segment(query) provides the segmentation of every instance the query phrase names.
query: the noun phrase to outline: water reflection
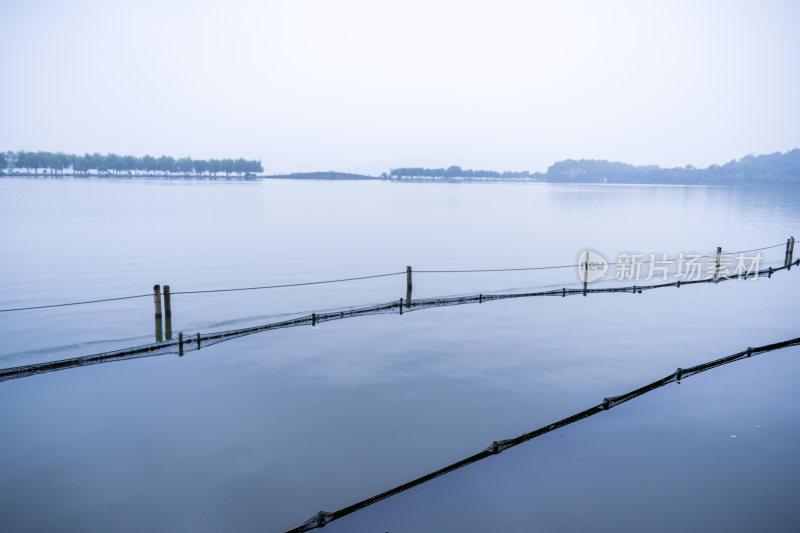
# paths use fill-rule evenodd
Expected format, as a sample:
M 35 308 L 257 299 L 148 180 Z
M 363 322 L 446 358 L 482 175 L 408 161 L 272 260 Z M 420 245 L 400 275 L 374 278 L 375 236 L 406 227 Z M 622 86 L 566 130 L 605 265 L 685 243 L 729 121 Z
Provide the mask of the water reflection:
M 320 511 L 304 523 L 286 532 L 289 533 L 301 533 L 322 527 L 333 521 L 368 507 L 378 502 L 403 492 L 466 466 L 500 453 L 506 450 L 605 411 L 674 382 L 680 383 L 682 379 L 761 353 L 766 353 L 799 345 L 800 337 L 758 347 L 749 347 L 745 350 L 721 358 L 684 369 L 679 368 L 671 374 L 637 389 L 624 394 L 608 398 L 604 398 L 602 402 L 565 418 L 516 437 L 499 441 L 492 441 L 491 445 L 480 452 L 386 491 L 333 512 Z

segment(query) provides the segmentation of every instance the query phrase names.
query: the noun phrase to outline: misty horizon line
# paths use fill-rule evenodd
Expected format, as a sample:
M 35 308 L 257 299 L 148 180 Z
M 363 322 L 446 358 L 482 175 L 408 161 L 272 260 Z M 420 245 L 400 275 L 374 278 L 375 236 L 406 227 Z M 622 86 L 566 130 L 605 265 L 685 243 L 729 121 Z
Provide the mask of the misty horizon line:
M 705 167 L 697 167 L 689 163 L 683 166 L 663 166 L 656 164 L 636 164 L 597 158 L 566 158 L 551 163 L 544 172 L 524 170 L 465 169 L 458 165 L 451 165 L 447 167 L 418 167 L 406 166 L 388 167 L 388 171 L 378 174 L 332 168 L 324 169 L 279 172 L 274 170 L 266 171 L 260 166 L 264 159 L 224 158 L 193 158 L 189 156 L 178 157 L 169 155 L 151 156 L 147 154 L 143 156 L 121 155 L 114 152 L 85 152 L 81 155 L 68 153 L 61 151 L 54 152 L 42 150 L 32 151 L 24 150 L 0 152 L 0 171 L 12 171 L 16 169 L 26 169 L 28 174 L 32 170 L 46 169 L 56 171 L 66 171 L 71 168 L 75 172 L 85 172 L 92 169 L 101 172 L 116 170 L 145 172 L 184 173 L 194 170 L 187 167 L 186 162 L 195 162 L 203 164 L 197 174 L 211 172 L 203 162 L 236 162 L 258 163 L 259 165 L 249 165 L 241 172 L 256 176 L 288 176 L 333 173 L 339 175 L 348 175 L 378 178 L 383 177 L 391 177 L 398 170 L 406 171 L 417 169 L 428 171 L 440 171 L 444 173 L 456 171 L 470 174 L 475 177 L 513 175 L 520 177 L 547 176 L 549 172 L 559 165 L 567 163 L 603 163 L 611 165 L 622 165 L 644 170 L 694 170 L 705 171 L 748 160 L 772 156 L 784 156 L 800 151 L 800 148 L 793 148 L 784 152 L 778 151 L 760 154 L 752 152 L 724 163 L 712 163 Z M 75 162 L 79 158 L 99 158 L 127 163 L 126 168 L 105 168 L 85 167 L 85 162 L 79 169 Z M 50 166 L 43 160 L 39 166 L 29 166 L 18 159 L 36 155 L 58 159 L 59 167 Z M 137 160 L 151 166 L 153 161 L 159 161 L 171 168 L 158 169 L 132 166 Z M 399 174 L 406 177 L 411 174 Z M 15 165 L 18 161 L 23 164 Z

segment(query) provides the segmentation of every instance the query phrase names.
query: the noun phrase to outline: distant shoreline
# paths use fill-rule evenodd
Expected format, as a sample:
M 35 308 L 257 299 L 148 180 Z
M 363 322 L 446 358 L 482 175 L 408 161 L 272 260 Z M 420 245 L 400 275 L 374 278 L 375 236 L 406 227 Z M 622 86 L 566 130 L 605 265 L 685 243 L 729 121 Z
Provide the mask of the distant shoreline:
M 698 168 L 688 165 L 684 167 L 664 168 L 654 165 L 638 166 L 605 160 L 569 159 L 556 162 L 543 172 L 464 169 L 455 165 L 445 168 L 401 167 L 376 175 L 334 171 L 297 172 L 280 174 L 265 174 L 261 162 L 241 159 L 206 160 L 176 159 L 164 155 L 158 158 L 93 154 L 82 156 L 45 152 L 0 152 L 0 175 L 22 177 L 68 177 L 118 179 L 210 179 L 245 180 L 276 179 L 344 181 L 374 181 L 440 183 L 501 182 L 544 183 L 685 185 L 759 185 L 800 184 L 800 148 L 783 153 L 779 152 L 757 156 L 749 155 L 722 165 L 713 164 L 706 168 Z
M 134 180 L 204 181 L 255 181 L 278 180 L 342 182 L 365 181 L 375 181 L 393 183 L 465 184 L 513 183 L 583 185 L 628 186 L 673 186 L 678 187 L 711 186 L 740 186 L 744 187 L 761 186 L 800 186 L 800 181 L 746 180 L 733 180 L 706 182 L 688 182 L 593 180 L 555 179 L 542 178 L 474 177 L 438 178 L 424 177 L 386 177 L 365 175 L 329 176 L 330 173 L 307 173 L 320 175 L 292 174 L 270 175 L 232 175 L 228 176 L 198 175 L 136 174 L 125 175 L 117 174 L 90 174 L 60 173 L 0 173 L 0 178 L 63 179 L 96 180 L 111 180 L 115 181 Z

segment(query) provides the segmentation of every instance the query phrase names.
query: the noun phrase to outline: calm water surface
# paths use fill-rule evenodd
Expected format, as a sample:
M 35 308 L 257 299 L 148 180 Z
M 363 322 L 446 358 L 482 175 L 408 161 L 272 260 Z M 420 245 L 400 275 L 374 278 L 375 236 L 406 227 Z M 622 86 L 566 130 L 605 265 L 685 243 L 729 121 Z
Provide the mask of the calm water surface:
M 335 510 L 483 449 L 493 440 L 517 436 L 682 368 L 745 348 L 799 336 L 796 307 L 800 290 L 800 268 L 765 279 L 627 294 L 506 301 L 359 318 L 254 335 L 188 353 L 98 365 L 0 383 L 0 510 L 7 530 L 157 531 L 283 531 L 321 510 Z M 1 179 L 0 184 L 0 308 L 149 293 L 154 283 L 169 284 L 174 291 L 289 283 L 419 269 L 460 269 L 572 264 L 585 246 L 614 257 L 620 251 L 662 252 L 738 250 L 779 243 L 800 232 L 800 196 L 797 189 L 511 184 L 447 184 L 319 181 L 205 182 Z M 800 486 L 799 348 L 792 348 L 733 364 L 670 386 L 422 486 L 325 527 L 334 531 L 693 530 L 791 529 L 800 519 L 794 500 Z M 0 314 L 0 367 L 87 354 L 154 341 L 152 299 Z M 404 275 L 343 284 L 173 297 L 173 330 L 190 333 L 229 329 L 314 311 L 395 300 L 405 294 Z M 578 285 L 573 270 L 414 276 L 414 297 Z M 765 251 L 763 266 L 782 263 L 783 249 Z

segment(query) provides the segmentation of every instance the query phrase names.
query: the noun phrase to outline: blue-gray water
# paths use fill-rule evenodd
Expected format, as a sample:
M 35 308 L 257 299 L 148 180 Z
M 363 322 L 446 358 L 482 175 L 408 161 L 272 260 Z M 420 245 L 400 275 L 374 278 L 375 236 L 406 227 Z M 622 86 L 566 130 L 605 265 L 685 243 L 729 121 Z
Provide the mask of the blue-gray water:
M 735 281 L 648 292 L 504 301 L 344 320 L 253 335 L 188 353 L 98 365 L 0 383 L 0 511 L 7 530 L 283 531 L 319 511 L 338 509 L 483 449 L 494 440 L 517 436 L 682 368 L 745 348 L 799 336 L 796 307 L 800 290 L 799 268 L 757 281 Z M 154 283 L 169 284 L 174 291 L 298 282 L 416 269 L 459 269 L 571 264 L 586 246 L 612 257 L 620 251 L 662 252 L 738 250 L 778 243 L 800 232 L 798 189 L 500 184 L 46 180 L 4 179 L 0 181 L 0 308 L 149 293 Z M 799 348 L 792 348 L 723 367 L 675 384 L 387 500 L 325 527 L 333 531 L 721 530 L 792 529 L 800 517 L 793 500 L 800 487 Z M 152 297 L 122 302 L 0 314 L 0 363 L 3 367 L 86 354 L 153 341 Z M 399 276 L 350 283 L 251 292 L 174 296 L 173 330 L 195 333 L 269 322 L 291 314 L 394 300 L 405 296 L 405 277 Z M 414 297 L 579 285 L 573 270 L 414 276 Z M 782 263 L 783 248 L 766 251 L 763 266 Z

